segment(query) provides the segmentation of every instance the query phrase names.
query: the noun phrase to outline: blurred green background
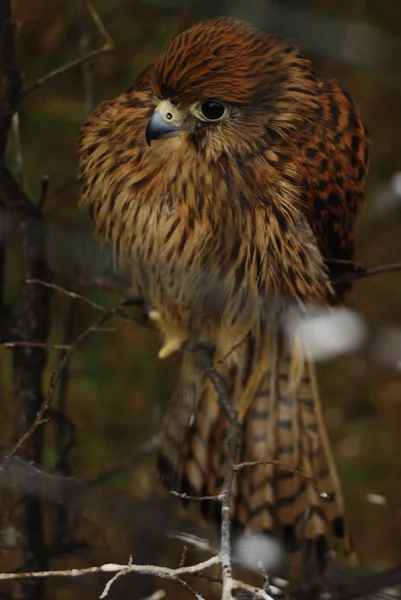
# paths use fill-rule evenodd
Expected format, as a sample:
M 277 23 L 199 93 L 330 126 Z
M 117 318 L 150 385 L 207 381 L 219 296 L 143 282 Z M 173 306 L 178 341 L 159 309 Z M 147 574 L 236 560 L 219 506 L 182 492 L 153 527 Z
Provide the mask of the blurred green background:
M 401 167 L 401 0 L 335 0 L 273 1 L 253 0 L 233 2 L 96 0 L 95 6 L 116 46 L 115 51 L 92 61 L 90 70 L 72 69 L 37 90 L 23 101 L 19 112 L 24 186 L 31 198 L 39 198 L 43 174 L 51 178 L 45 213 L 50 225 L 48 257 L 52 269 L 72 283 L 103 273 L 110 265 L 107 253 L 101 254 L 92 241 L 90 223 L 78 208 L 78 188 L 75 180 L 77 135 L 87 115 L 87 108 L 126 89 L 145 66 L 158 55 L 175 34 L 197 20 L 222 13 L 245 18 L 265 29 L 295 39 L 312 59 L 318 73 L 325 79 L 336 78 L 354 96 L 361 108 L 371 136 L 371 169 L 368 184 L 367 207 L 358 232 L 357 258 L 364 266 L 401 260 L 401 179 L 395 178 Z M 344 485 L 355 542 L 362 563 L 373 568 L 387 568 L 401 563 L 401 377 L 395 361 L 385 364 L 371 348 L 322 364 L 319 370 L 327 422 Z M 128 461 L 155 432 L 176 377 L 177 359 L 162 363 L 157 360 L 158 335 L 140 326 L 128 325 L 116 331 L 94 333 L 72 358 L 66 399 L 55 397 L 76 428 L 77 445 L 67 454 L 70 474 L 88 480 Z M 15 0 L 12 4 L 18 28 L 16 46 L 25 85 L 81 53 L 84 17 L 87 42 L 92 49 L 103 43 L 89 15 L 83 16 L 82 3 L 69 0 Z M 113 521 L 111 508 L 96 517 L 97 504 L 88 502 L 80 517 L 67 516 L 75 538 L 89 540 L 93 549 L 82 549 L 72 558 L 65 555 L 51 561 L 51 567 L 88 566 L 99 561 L 126 562 L 130 551 L 136 561 L 146 543 L 143 531 L 136 532 L 136 523 L 142 520 L 142 503 L 125 514 L 123 523 Z M 401 271 L 361 280 L 356 284 L 349 304 L 375 327 L 401 332 Z M 128 500 L 164 497 L 158 486 L 152 456 L 106 481 L 101 489 Z M 71 340 L 97 317 L 91 308 L 58 293 L 53 293 L 51 342 L 62 342 L 68 332 Z M 10 352 L 0 347 L 0 445 L 12 446 L 15 421 Z M 80 581 L 70 593 L 71 582 L 51 582 L 49 598 L 93 598 L 100 583 Z M 17 245 L 10 242 L 7 258 L 7 298 L 11 303 L 18 297 L 21 282 Z M 46 425 L 44 466 L 51 471 L 57 462 L 57 426 Z M 110 307 L 121 301 L 118 293 L 99 288 L 83 289 L 97 302 Z M 1 569 L 12 569 L 22 564 L 12 540 L 0 556 Z M 171 551 L 162 542 L 162 531 L 152 560 L 171 562 Z M 45 386 L 60 357 L 58 350 L 50 350 Z M 365 498 L 371 492 L 387 498 L 387 505 L 374 505 Z M 10 508 L 11 495 L 0 491 L 0 513 Z M 15 140 L 11 135 L 7 158 L 14 168 Z M 56 509 L 49 504 L 46 525 L 50 533 Z M 154 510 L 165 511 L 163 501 Z M 401 361 L 401 343 L 398 339 L 398 356 Z M 175 512 L 169 502 L 167 514 Z

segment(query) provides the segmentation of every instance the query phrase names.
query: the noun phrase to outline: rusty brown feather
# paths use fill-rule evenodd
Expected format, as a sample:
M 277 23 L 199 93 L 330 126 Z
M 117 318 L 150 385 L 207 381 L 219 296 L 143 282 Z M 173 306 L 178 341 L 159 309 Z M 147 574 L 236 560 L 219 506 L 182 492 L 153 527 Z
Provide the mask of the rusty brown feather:
M 243 469 L 237 477 L 232 511 L 234 522 L 243 527 L 269 532 L 283 539 L 289 549 L 297 549 L 305 540 L 317 555 L 325 553 L 326 539 L 331 534 L 341 539 L 347 553 L 352 549 L 345 521 L 342 494 L 321 414 L 314 368 L 303 347 L 285 338 L 277 325 L 289 305 L 333 304 L 342 300 L 346 288 L 333 290 L 332 280 L 341 273 L 342 261 L 352 260 L 356 219 L 363 200 L 368 157 L 368 137 L 359 110 L 350 96 L 335 82 L 323 83 L 317 78 L 309 61 L 294 47 L 234 19 L 222 18 L 195 25 L 175 38 L 163 54 L 146 69 L 130 89 L 114 100 L 101 103 L 82 130 L 79 149 L 82 202 L 90 207 L 97 233 L 112 245 L 119 264 L 130 271 L 134 293 L 142 298 L 164 337 L 161 358 L 188 343 L 199 342 L 214 346 L 216 362 L 242 340 L 246 340 L 219 366 L 244 427 L 240 461 L 277 459 L 315 479 L 320 488 L 331 495 L 332 501 L 323 505 L 316 491 L 296 474 L 274 466 Z M 160 465 L 166 485 L 196 494 L 217 494 L 224 474 L 226 420 L 217 403 L 214 388 L 186 352 L 183 361 L 181 381 L 164 421 Z

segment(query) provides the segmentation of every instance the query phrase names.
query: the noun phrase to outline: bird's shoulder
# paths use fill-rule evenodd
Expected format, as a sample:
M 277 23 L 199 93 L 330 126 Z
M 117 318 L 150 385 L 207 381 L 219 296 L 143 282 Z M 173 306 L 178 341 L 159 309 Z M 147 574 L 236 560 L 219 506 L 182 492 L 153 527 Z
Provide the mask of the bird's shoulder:
M 337 265 L 334 261 L 352 261 L 354 257 L 354 241 L 357 216 L 364 203 L 365 187 L 369 156 L 369 137 L 360 111 L 353 98 L 334 81 L 320 84 L 320 106 L 317 118 L 299 139 L 295 140 L 297 151 L 296 158 L 297 170 L 301 175 L 301 201 L 304 212 L 314 232 L 323 255 L 327 261 L 333 279 L 337 278 L 346 267 Z

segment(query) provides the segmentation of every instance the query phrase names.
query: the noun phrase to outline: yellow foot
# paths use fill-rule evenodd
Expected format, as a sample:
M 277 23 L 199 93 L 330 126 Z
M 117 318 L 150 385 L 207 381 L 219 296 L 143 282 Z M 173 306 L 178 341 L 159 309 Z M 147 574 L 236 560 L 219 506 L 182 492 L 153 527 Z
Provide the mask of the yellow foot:
M 164 346 L 159 350 L 158 356 L 160 359 L 164 359 L 168 357 L 176 351 L 180 349 L 184 340 L 183 339 L 179 337 L 175 337 L 166 342 Z
M 152 311 L 149 311 L 148 315 L 151 320 L 157 323 L 160 323 L 161 321 L 161 316 L 159 311 L 155 310 L 150 310 Z
M 161 331 L 165 338 L 164 344 L 158 353 L 158 357 L 162 359 L 166 358 L 181 348 L 186 339 L 185 333 L 175 328 L 166 328 L 161 313 L 157 310 L 152 309 L 148 312 L 149 319 L 156 323 Z

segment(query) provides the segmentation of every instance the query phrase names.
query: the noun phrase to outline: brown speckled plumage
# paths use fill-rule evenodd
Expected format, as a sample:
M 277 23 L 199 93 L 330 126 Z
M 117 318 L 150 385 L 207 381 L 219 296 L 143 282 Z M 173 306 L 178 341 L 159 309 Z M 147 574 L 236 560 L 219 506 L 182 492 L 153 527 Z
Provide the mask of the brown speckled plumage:
M 309 61 L 295 48 L 236 20 L 224 18 L 198 24 L 178 36 L 125 94 L 99 105 L 83 129 L 80 141 L 80 174 L 83 204 L 89 205 L 98 234 L 113 245 L 118 262 L 131 271 L 134 293 L 142 297 L 164 336 L 164 356 L 186 342 L 204 342 L 216 348 L 216 361 L 246 336 L 246 341 L 220 365 L 244 426 L 240 460 L 275 458 L 314 477 L 321 489 L 333 495 L 333 502 L 322 505 L 315 490 L 293 473 L 271 466 L 243 470 L 236 480 L 233 520 L 240 525 L 277 534 L 294 550 L 302 539 L 313 540 L 320 553 L 330 529 L 351 550 L 343 518 L 343 500 L 321 415 L 313 367 L 302 348 L 285 340 L 277 327 L 277 317 L 288 304 L 322 303 L 326 305 L 341 301 L 346 288 L 333 290 L 331 281 L 341 274 L 342 261 L 352 260 L 356 216 L 363 201 L 367 156 L 367 134 L 358 109 L 351 97 L 335 82 L 323 83 L 317 78 Z M 219 490 L 224 472 L 226 424 L 209 381 L 194 365 L 190 354 L 184 356 L 181 383 L 165 419 L 160 462 L 166 484 L 176 489 L 211 495 Z M 153 114 L 157 111 L 180 127 L 179 134 L 147 144 L 144 133 Z M 222 120 L 210 123 L 199 117 L 201 102 L 215 99 L 227 108 Z

